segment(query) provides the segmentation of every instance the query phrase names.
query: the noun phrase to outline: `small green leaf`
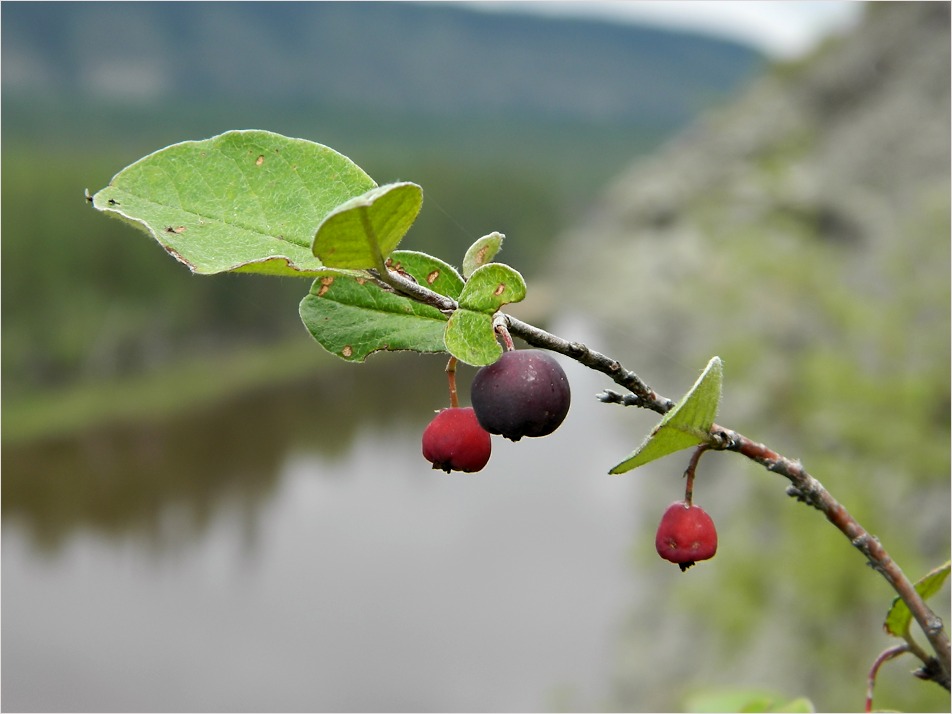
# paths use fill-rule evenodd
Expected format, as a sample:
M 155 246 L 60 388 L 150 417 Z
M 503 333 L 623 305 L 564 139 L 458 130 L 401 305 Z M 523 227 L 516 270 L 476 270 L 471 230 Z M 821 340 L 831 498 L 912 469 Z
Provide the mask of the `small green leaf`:
M 446 325 L 444 340 L 446 349 L 459 360 L 473 366 L 482 366 L 494 363 L 502 353 L 502 349 L 496 339 L 492 315 L 460 308 L 453 312 Z
M 335 208 L 317 228 L 312 247 L 313 253 L 325 266 L 337 268 L 362 269 L 378 267 L 387 256 L 395 249 L 417 217 L 423 201 L 422 189 L 416 183 L 400 182 L 373 188 L 361 195 L 353 198 Z
M 715 419 L 721 394 L 722 372 L 722 363 L 719 357 L 713 357 L 699 378 L 689 391 L 674 408 L 667 412 L 643 443 L 623 461 L 610 470 L 609 474 L 621 474 L 654 460 L 683 449 L 709 441 L 711 428 Z
M 509 266 L 498 263 L 490 263 L 475 270 L 470 276 L 459 296 L 458 302 L 461 308 L 490 314 L 494 313 L 503 305 L 520 301 L 526 296 L 526 284 L 521 275 Z
M 897 596 L 893 601 L 892 605 L 884 623 L 884 628 L 887 633 L 895 636 L 905 638 L 908 634 L 912 619 L 912 615 L 906 603 Z M 949 575 L 952 567 L 952 560 L 947 562 L 931 571 L 915 584 L 916 591 L 923 599 L 927 599 L 938 592 L 942 587 Z
M 319 273 L 322 265 L 310 252 L 314 231 L 328 213 L 342 203 L 376 186 L 374 181 L 348 158 L 325 146 L 264 131 L 231 131 L 206 140 L 181 142 L 148 155 L 116 174 L 108 186 L 92 196 L 94 208 L 148 232 L 168 253 L 198 274 L 212 274 L 229 271 L 312 277 Z
M 459 297 L 464 285 L 463 279 L 454 267 L 434 257 L 424 253 L 413 251 L 394 251 L 390 256 L 388 268 L 406 273 L 414 278 L 416 282 L 441 295 L 455 299 Z
M 467 250 L 463 260 L 462 273 L 465 278 L 469 278 L 476 269 L 491 262 L 501 249 L 504 238 L 503 233 L 494 232 L 480 238 Z
M 370 353 L 381 350 L 411 350 L 421 352 L 446 352 L 443 336 L 447 318 L 438 310 L 382 289 L 370 278 L 361 274 L 349 274 L 342 271 L 328 271 L 325 275 L 315 280 L 308 295 L 301 302 L 299 312 L 301 319 L 316 341 L 329 352 L 349 361 L 363 362 Z

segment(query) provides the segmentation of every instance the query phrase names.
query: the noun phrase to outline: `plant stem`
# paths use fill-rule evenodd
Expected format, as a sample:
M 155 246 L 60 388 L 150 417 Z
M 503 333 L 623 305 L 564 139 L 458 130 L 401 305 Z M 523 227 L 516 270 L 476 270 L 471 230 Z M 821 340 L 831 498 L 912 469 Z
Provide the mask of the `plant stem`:
M 507 326 L 507 320 L 505 315 L 498 312 L 493 321 L 493 326 L 494 330 L 502 339 L 506 351 L 513 351 L 515 347 Z
M 950 669 L 950 642 L 941 620 L 928 606 L 896 563 L 892 559 L 876 537 L 869 534 L 842 505 L 833 498 L 820 482 L 809 474 L 800 463 L 783 457 L 762 444 L 750 440 L 738 433 L 714 424 L 710 431 L 721 444 L 719 448 L 737 452 L 762 465 L 768 470 L 784 476 L 791 482 L 786 494 L 817 509 L 850 540 L 853 546 L 866 556 L 871 567 L 882 575 L 905 603 L 933 647 L 944 674 L 947 688 Z M 922 652 L 913 652 L 922 658 Z
M 902 644 L 886 650 L 879 655 L 874 662 L 868 675 L 867 691 L 866 695 L 865 712 L 869 713 L 872 712 L 873 700 L 873 693 L 876 677 L 881 666 L 886 662 L 907 652 L 908 650 L 908 645 Z
M 734 451 L 787 478 L 791 483 L 787 493 L 821 511 L 867 558 L 870 565 L 883 576 L 908 607 L 934 649 L 941 672 L 933 679 L 947 689 L 952 665 L 949 639 L 941 620 L 928 606 L 909 580 L 876 538 L 868 533 L 843 506 L 828 493 L 821 483 L 809 474 L 798 461 L 792 461 L 734 431 L 715 425 L 710 429 L 715 441 L 711 448 Z M 590 349 L 578 342 L 570 342 L 509 316 L 509 331 L 534 346 L 558 352 L 607 375 L 618 384 L 632 392 L 634 398 L 609 398 L 604 401 L 618 401 L 664 414 L 676 403 L 658 394 L 634 373 L 626 369 L 618 362 Z M 929 672 L 929 663 L 926 657 L 923 662 Z
M 686 479 L 685 488 L 685 494 L 684 501 L 689 508 L 692 505 L 693 497 L 693 489 L 696 471 L 699 460 L 703 453 L 709 449 L 710 445 L 706 444 L 702 444 L 695 449 L 692 455 L 687 468 L 683 474 Z
M 737 432 L 714 424 L 711 429 L 712 443 L 709 448 L 736 452 L 787 478 L 791 483 L 787 490 L 788 494 L 817 509 L 865 555 L 870 565 L 883 576 L 907 606 L 928 639 L 937 658 L 923 657 L 925 653 L 912 651 L 924 661 L 923 677 L 931 679 L 949 690 L 952 670 L 952 655 L 949 638 L 940 619 L 928 606 L 876 537 L 870 535 L 841 504 L 828 493 L 821 483 L 809 474 L 798 461 L 788 459 Z M 503 313 L 498 313 L 497 319 L 507 326 L 510 334 L 519 337 L 532 346 L 556 352 L 604 374 L 632 394 L 623 396 L 608 391 L 603 400 L 641 407 L 663 415 L 675 406 L 675 402 L 657 393 L 635 373 L 623 367 L 620 362 L 590 349 L 580 342 L 571 342 Z M 388 285 L 411 298 L 432 306 L 447 314 L 458 308 L 456 301 L 434 292 L 384 267 L 376 277 Z
M 564 355 L 590 368 L 605 374 L 618 384 L 631 392 L 639 400 L 633 404 L 663 414 L 674 407 L 675 402 L 660 396 L 653 390 L 636 374 L 624 368 L 619 362 L 592 350 L 578 342 L 570 342 L 515 318 L 507 315 L 507 319 L 510 333 L 522 339 L 532 346 L 547 349 Z
M 456 381 L 456 374 L 457 358 L 452 356 L 451 356 L 445 369 L 447 375 L 450 395 L 450 404 L 451 408 L 458 408 L 459 405 Z

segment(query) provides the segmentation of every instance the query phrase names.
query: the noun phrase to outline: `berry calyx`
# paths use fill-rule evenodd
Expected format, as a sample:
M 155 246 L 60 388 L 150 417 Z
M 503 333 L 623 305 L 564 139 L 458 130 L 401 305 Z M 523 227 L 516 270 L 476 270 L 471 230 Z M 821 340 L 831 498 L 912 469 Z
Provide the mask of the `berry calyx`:
M 678 564 L 683 572 L 700 560 L 710 559 L 715 555 L 717 547 L 717 535 L 713 520 L 704 510 L 697 506 L 681 501 L 677 501 L 668 506 L 663 515 L 656 534 L 656 548 L 659 555 L 666 560 Z
M 472 407 L 450 407 L 439 412 L 425 429 L 422 438 L 422 451 L 425 458 L 432 463 L 434 469 L 442 469 L 448 473 L 452 471 L 473 472 L 481 470 L 489 460 L 491 452 L 491 443 L 490 434 L 480 426 Z
M 477 371 L 471 386 L 471 401 L 480 425 L 490 433 L 499 434 L 516 442 L 524 436 L 539 437 L 552 433 L 563 421 L 569 409 L 571 398 L 569 384 L 565 373 L 557 361 L 544 351 L 528 349 L 504 352 L 496 362 Z

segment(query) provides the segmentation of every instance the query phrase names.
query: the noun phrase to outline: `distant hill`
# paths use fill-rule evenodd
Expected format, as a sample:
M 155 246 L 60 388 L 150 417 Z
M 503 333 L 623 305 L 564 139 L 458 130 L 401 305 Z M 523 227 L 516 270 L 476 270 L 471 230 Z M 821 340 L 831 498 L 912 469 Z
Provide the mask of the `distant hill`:
M 29 3 L 0 4 L 3 135 L 3 336 L 16 350 L 4 350 L 3 379 L 7 394 L 90 379 L 112 378 L 161 368 L 187 354 L 234 354 L 240 346 L 306 338 L 296 310 L 307 283 L 256 278 L 195 280 L 145 236 L 91 212 L 82 199 L 83 189 L 98 190 L 123 166 L 168 144 L 241 128 L 262 128 L 323 143 L 347 154 L 379 182 L 408 178 L 424 186 L 425 205 L 404 246 L 458 261 L 472 240 L 495 229 L 507 234 L 505 259 L 531 278 L 552 252 L 552 238 L 620 166 L 650 149 L 707 108 L 723 102 L 765 64 L 752 49 L 705 37 L 605 23 L 479 12 L 453 5 L 394 2 L 173 2 Z M 43 255 L 38 271 L 22 269 Z
M 706 37 L 619 24 L 479 12 L 449 5 L 395 2 L 239 3 L 39 3 L 5 3 L 2 9 L 2 72 L 4 101 L 40 96 L 99 101 L 177 105 L 187 102 L 221 102 L 314 104 L 447 118 L 494 119 L 515 115 L 666 127 L 681 125 L 707 106 L 733 91 L 763 65 L 763 57 L 751 48 Z

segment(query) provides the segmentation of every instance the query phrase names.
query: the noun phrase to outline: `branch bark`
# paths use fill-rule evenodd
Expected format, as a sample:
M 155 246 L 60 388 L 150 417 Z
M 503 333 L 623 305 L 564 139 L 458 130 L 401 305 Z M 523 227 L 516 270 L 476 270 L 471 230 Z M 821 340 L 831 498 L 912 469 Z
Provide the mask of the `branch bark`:
M 912 584 L 875 536 L 870 535 L 841 504 L 834 499 L 820 482 L 808 473 L 799 462 L 787 458 L 737 432 L 714 424 L 711 430 L 715 448 L 738 453 L 785 477 L 791 482 L 786 493 L 817 509 L 850 540 L 851 544 L 866 556 L 869 565 L 883 576 L 908 607 L 932 646 L 942 671 L 932 678 L 948 690 L 952 661 L 949 639 L 941 620 L 928 606 Z M 644 381 L 617 361 L 596 352 L 577 342 L 570 342 L 509 316 L 509 331 L 532 346 L 557 352 L 605 374 L 618 384 L 631 392 L 634 397 L 615 395 L 603 400 L 643 407 L 664 415 L 676 403 L 658 394 Z M 919 654 L 926 668 L 930 667 L 929 656 L 913 652 Z
M 948 635 L 941 620 L 928 606 L 912 584 L 875 536 L 870 535 L 841 504 L 834 499 L 818 480 L 809 474 L 798 460 L 791 460 L 733 430 L 714 424 L 711 429 L 712 448 L 735 452 L 762 465 L 769 471 L 783 476 L 790 481 L 786 494 L 817 509 L 863 553 L 871 567 L 882 575 L 907 606 L 932 646 L 936 656 L 932 658 L 911 642 L 908 650 L 923 660 L 922 677 L 936 682 L 948 689 L 952 670 L 952 651 Z M 591 349 L 579 342 L 571 342 L 504 313 L 498 313 L 497 320 L 508 328 L 509 333 L 523 340 L 531 346 L 559 353 L 607 376 L 631 394 L 626 396 L 607 391 L 603 400 L 641 407 L 663 415 L 675 406 L 674 401 L 659 394 L 634 372 L 627 369 L 618 361 Z M 458 307 L 454 300 L 438 294 L 396 272 L 387 270 L 373 275 L 389 287 L 449 314 Z

